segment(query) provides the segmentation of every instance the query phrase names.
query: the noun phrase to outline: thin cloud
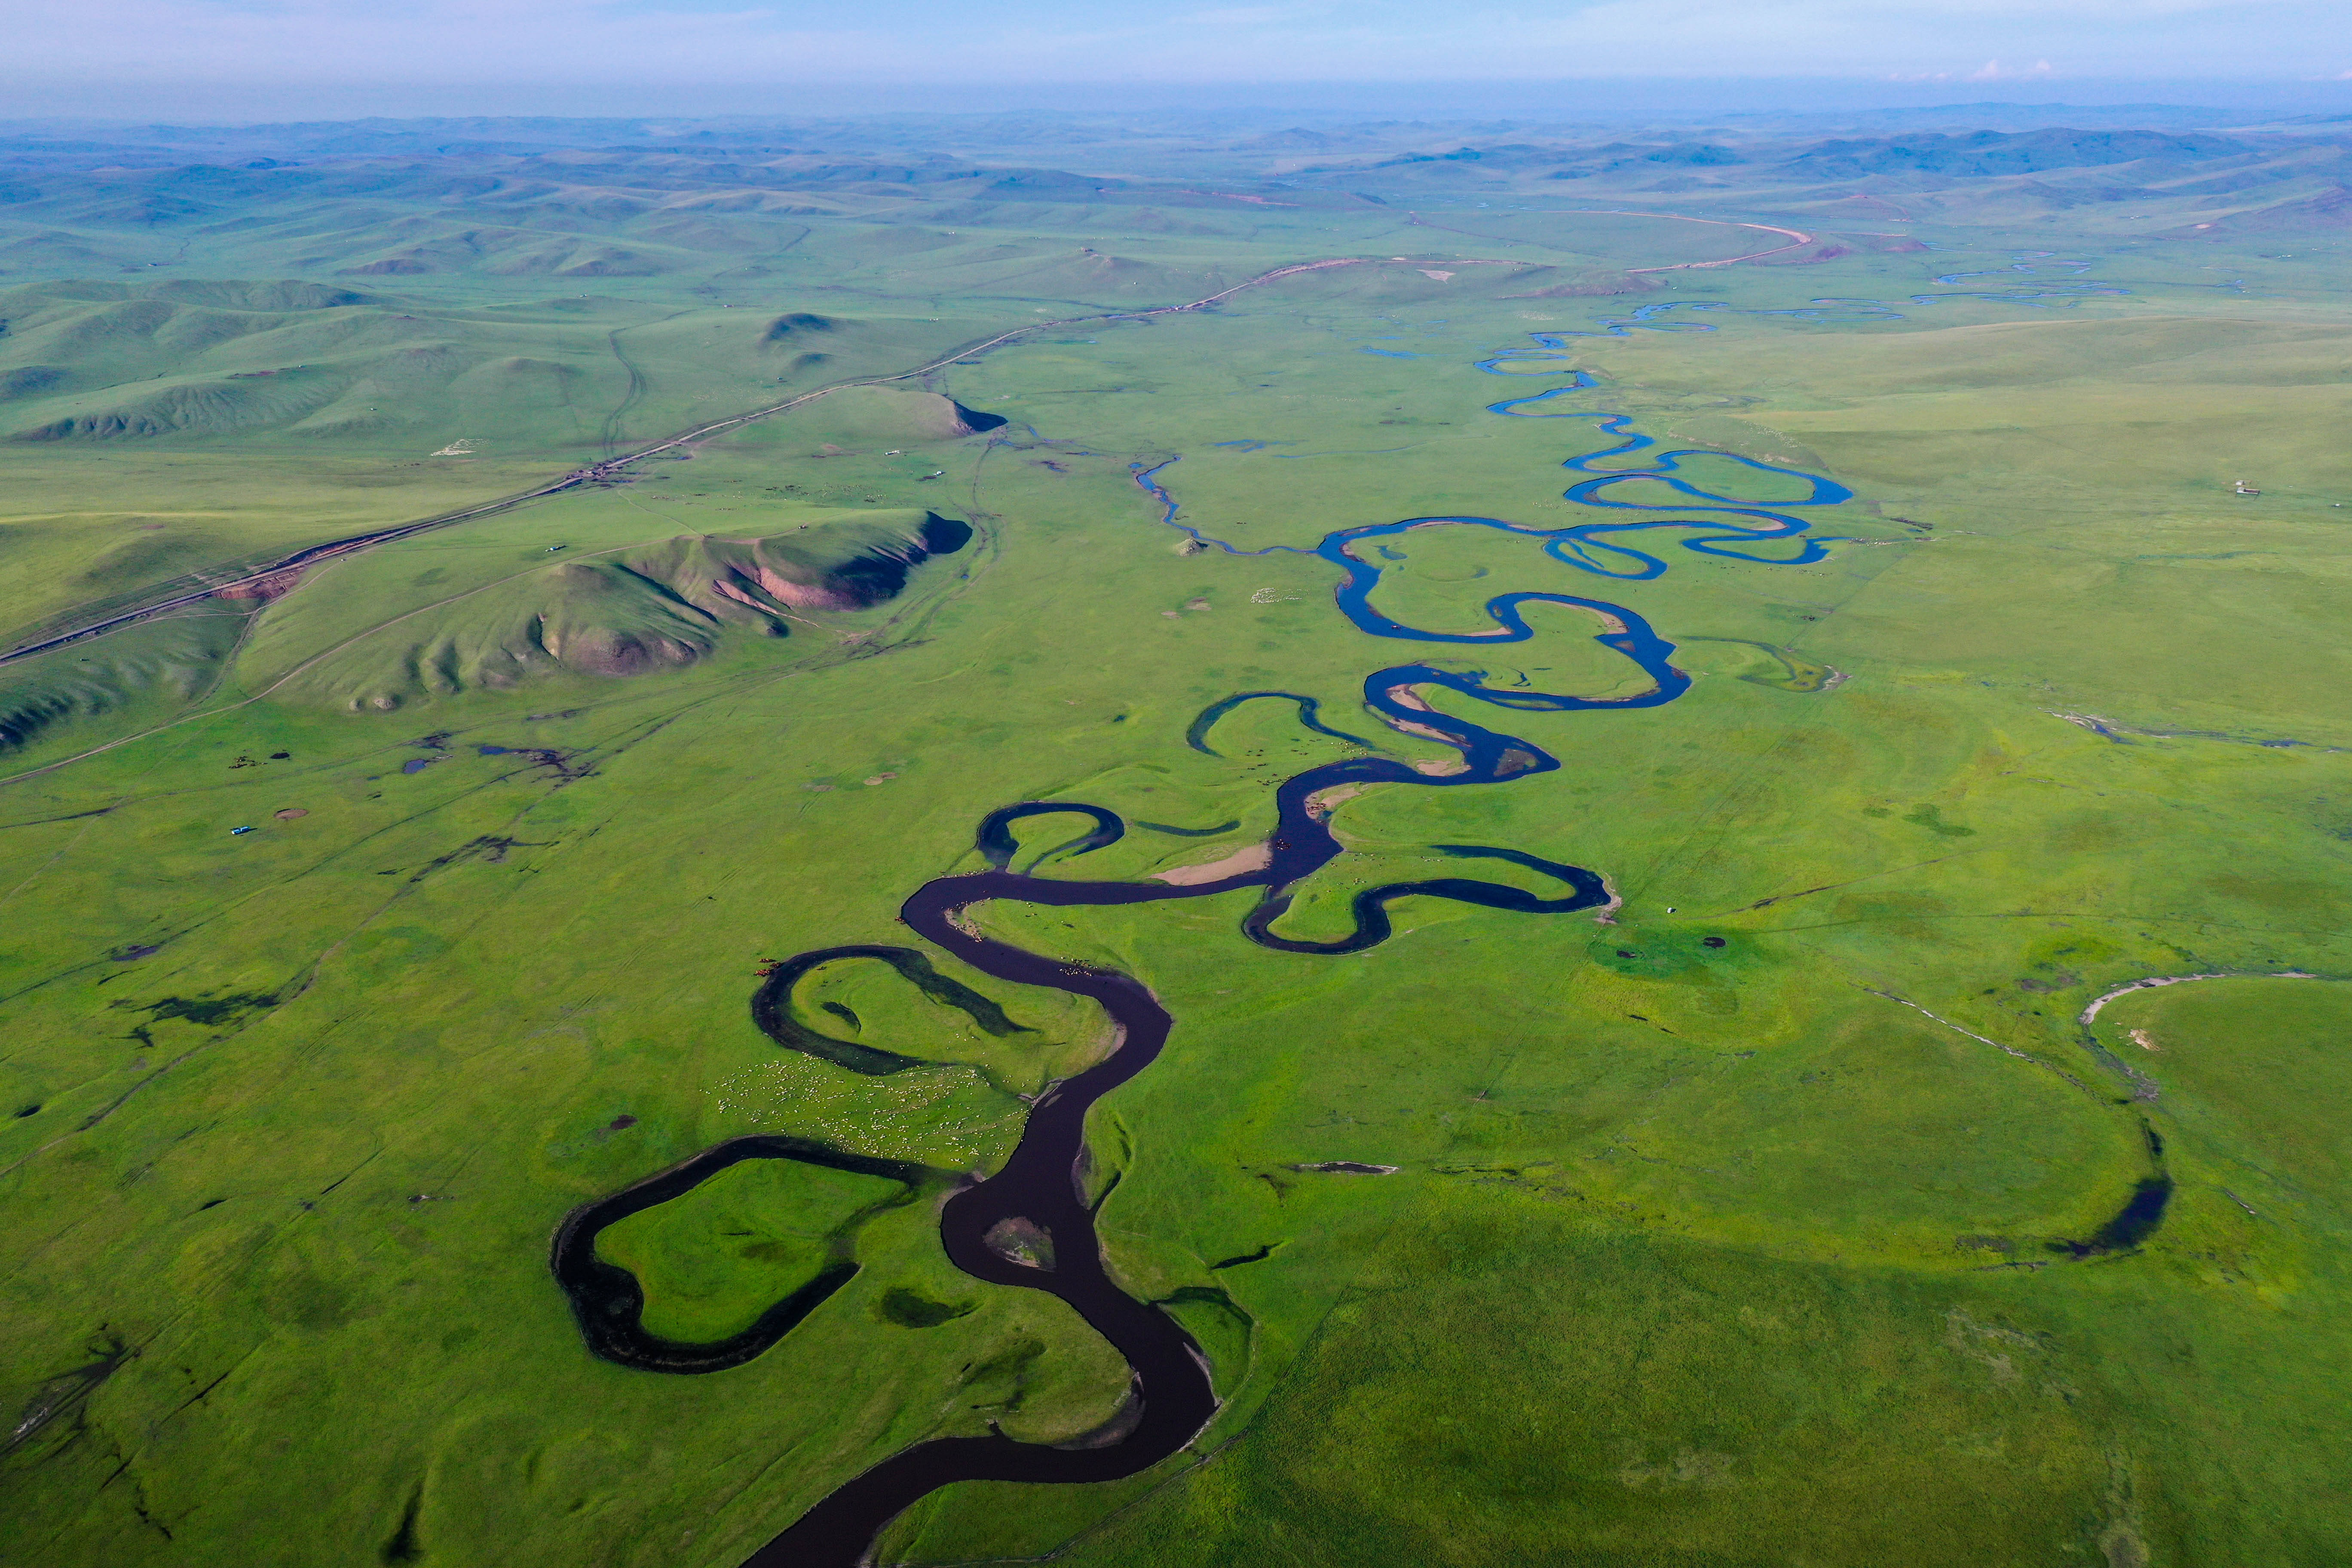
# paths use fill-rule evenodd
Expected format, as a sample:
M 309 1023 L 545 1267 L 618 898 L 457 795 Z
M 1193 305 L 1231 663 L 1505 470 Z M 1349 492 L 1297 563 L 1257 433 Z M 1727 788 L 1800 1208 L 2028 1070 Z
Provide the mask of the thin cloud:
M 1908 83 L 1987 83 L 2001 81 L 2050 79 L 2055 73 L 2050 60 L 2041 58 L 2029 67 L 2011 68 L 1997 58 L 1989 60 L 1976 69 L 1964 72 L 1945 71 L 1889 73 L 1885 80 Z
M 1171 9 L 1147 0 L 1035 0 L 1010 12 L 937 0 L 870 0 L 856 8 L 795 0 L 80 0 L 73 6 L 27 6 L 13 18 L 0 80 L 54 100 L 59 84 L 88 83 L 131 92 L 142 83 L 716 83 L 739 84 L 1096 81 L 1235 82 L 1819 77 L 1917 82 L 1995 82 L 2093 78 L 2272 79 L 2307 76 L 2312 40 L 2341 33 L 2341 0 L 1291 0 Z

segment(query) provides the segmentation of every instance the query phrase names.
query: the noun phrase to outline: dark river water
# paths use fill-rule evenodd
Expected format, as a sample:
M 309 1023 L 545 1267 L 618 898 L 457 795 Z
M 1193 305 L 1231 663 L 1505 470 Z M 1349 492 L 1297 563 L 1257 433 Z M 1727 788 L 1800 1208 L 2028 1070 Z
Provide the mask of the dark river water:
M 1108 1275 L 1081 1178 L 1087 1113 L 1098 1100 L 1148 1068 L 1168 1040 L 1174 1018 L 1139 979 L 977 935 L 962 912 L 995 900 L 1066 908 L 1140 904 L 1257 891 L 1239 934 L 1261 946 L 1308 955 L 1360 952 L 1390 935 L 1389 903 L 1405 897 L 1435 897 L 1537 916 L 1605 907 L 1612 897 L 1598 873 L 1509 849 L 1463 844 L 1433 847 L 1473 870 L 1480 861 L 1511 863 L 1558 885 L 1549 895 L 1464 875 L 1391 884 L 1359 892 L 1349 935 L 1318 942 L 1276 933 L 1296 886 L 1343 853 L 1328 825 L 1327 792 L 1379 784 L 1444 790 L 1493 786 L 1556 769 L 1559 762 L 1536 742 L 1426 707 L 1419 692 L 1439 688 L 1501 713 L 1628 713 L 1674 701 L 1690 688 L 1670 645 L 1634 610 L 1606 601 L 1544 591 L 1507 591 L 1485 602 L 1491 630 L 1448 634 L 1402 626 L 1376 605 L 1391 538 L 1428 527 L 1474 527 L 1528 539 L 1556 561 L 1592 575 L 1639 582 L 1666 572 L 1667 561 L 1627 542 L 1637 535 L 1680 531 L 1683 550 L 1766 565 L 1811 563 L 1826 552 L 1803 512 L 1848 501 L 1852 492 L 1829 479 L 1729 454 L 1693 449 L 1663 451 L 1623 414 L 1574 405 L 1595 382 L 1567 364 L 1563 332 L 1480 363 L 1496 375 L 1571 377 L 1564 385 L 1488 405 L 1496 416 L 1584 422 L 1618 444 L 1563 460 L 1575 478 L 1563 498 L 1583 509 L 1645 514 L 1549 528 L 1475 515 L 1418 517 L 1332 531 L 1316 544 L 1243 552 L 1191 526 L 1162 480 L 1176 459 L 1135 468 L 1136 482 L 1160 502 L 1162 522 L 1228 554 L 1314 553 L 1336 568 L 1335 607 L 1359 631 L 1378 639 L 1436 646 L 1513 645 L 1532 636 L 1523 607 L 1552 604 L 1588 613 L 1602 627 L 1595 640 L 1647 679 L 1633 695 L 1597 699 L 1486 684 L 1485 674 L 1409 661 L 1374 669 L 1362 684 L 1368 712 L 1456 752 L 1460 771 L 1429 774 L 1322 721 L 1313 699 L 1278 691 L 1240 692 L 1203 710 L 1185 740 L 1205 752 L 1216 721 L 1245 700 L 1291 700 L 1307 729 L 1357 743 L 1363 752 L 1307 769 L 1276 786 L 1276 820 L 1264 865 L 1195 885 L 1037 877 L 1014 869 L 1013 822 L 1049 815 L 1070 817 L 1080 835 L 1056 847 L 1061 864 L 1120 840 L 1130 825 L 1108 808 L 1078 801 L 1021 802 L 991 813 L 977 828 L 974 847 L 988 868 L 929 880 L 905 900 L 899 918 L 927 944 L 998 980 L 1089 998 L 1115 1025 L 1115 1046 L 1100 1063 L 1053 1086 L 1034 1103 L 1016 1150 L 994 1174 L 953 1187 L 940 1205 L 940 1238 L 949 1259 L 976 1280 L 1058 1296 L 1120 1352 L 1132 1372 L 1126 1408 L 1105 1429 L 1069 1446 L 1024 1443 L 996 1433 L 918 1442 L 840 1487 L 747 1560 L 747 1568 L 856 1568 L 888 1521 L 932 1490 L 964 1479 L 1089 1483 L 1135 1475 L 1180 1451 L 1217 1410 L 1207 1359 L 1172 1315 L 1124 1291 Z M 809 1151 L 740 1140 L 574 1215 L 558 1239 L 556 1265 L 593 1350 L 631 1365 L 674 1372 L 718 1371 L 765 1350 L 856 1272 L 850 1257 L 724 1346 L 661 1346 L 634 1327 L 643 1296 L 627 1272 L 593 1258 L 593 1234 L 605 1223 L 683 1192 L 741 1157 L 810 1158 Z M 898 1071 L 915 1060 L 819 1035 L 791 1018 L 790 983 L 817 962 L 867 950 L 824 949 L 786 963 L 754 1008 L 771 1037 L 865 1072 Z M 1801 500 L 1764 502 L 1705 489 L 1686 477 L 1686 464 L 1702 458 L 1753 472 L 1777 493 L 1803 489 Z M 1706 301 L 1646 305 L 1604 330 L 1712 330 L 1654 318 Z M 946 1173 L 865 1163 L 838 1166 L 890 1175 L 917 1194 Z M 989 1245 L 1009 1224 L 1050 1244 L 1022 1256 Z M 2148 1192 L 2102 1241 L 2118 1243 L 2163 1202 Z M 1874 301 L 1817 301 L 1812 313 L 1876 305 Z

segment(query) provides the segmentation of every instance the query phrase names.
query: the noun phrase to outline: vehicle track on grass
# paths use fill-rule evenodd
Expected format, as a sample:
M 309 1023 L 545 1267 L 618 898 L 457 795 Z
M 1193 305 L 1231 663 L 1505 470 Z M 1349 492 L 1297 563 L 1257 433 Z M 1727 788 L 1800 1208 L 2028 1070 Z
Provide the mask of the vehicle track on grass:
M 1699 218 L 1679 215 L 1617 209 L 1531 209 L 1575 216 L 1623 216 L 1756 229 L 1790 237 L 1788 244 L 1722 259 L 1622 269 L 1629 277 L 1677 270 L 1714 268 L 1758 259 L 1814 244 L 1818 235 L 1767 224 Z M 1498 243 L 1533 244 L 1546 249 L 1566 249 L 1540 240 L 1466 230 L 1427 221 L 1417 211 L 1407 214 L 1407 226 L 1441 230 Z
M 608 348 L 627 374 L 627 384 L 623 396 L 604 419 L 599 436 L 599 449 L 603 460 L 611 460 L 620 444 L 622 422 L 648 390 L 649 383 L 640 367 L 621 348 L 620 338 L 626 328 L 619 328 L 608 333 Z
M 536 565 L 402 613 L 362 629 L 289 669 L 257 694 L 223 707 L 191 713 L 31 770 L 0 777 L 0 788 L 59 770 L 81 761 L 202 720 L 226 714 L 263 700 L 324 659 L 395 625 L 541 570 Z M 943 597 L 934 594 L 899 605 L 882 623 L 858 634 L 835 634 L 836 662 L 876 656 L 899 647 L 913 646 L 914 637 L 886 641 L 885 635 L 911 624 L 918 629 L 942 606 Z M 973 531 L 982 547 L 958 580 L 973 583 L 994 563 L 995 532 L 974 520 Z M 568 559 L 583 560 L 622 552 L 660 541 L 655 538 L 577 553 Z M 830 666 L 822 656 L 809 664 L 758 679 L 777 679 Z M 678 529 L 688 525 L 629 499 L 632 504 Z M 784 617 L 816 629 L 831 630 L 788 613 Z M 226 679 L 229 661 L 225 660 L 212 690 Z M 237 640 L 240 647 L 251 628 L 250 621 Z
M 2315 979 L 2328 978 L 2316 973 L 2296 970 L 2261 970 L 2257 971 L 2219 971 L 2181 975 L 2146 977 L 2114 988 L 2095 998 L 2079 1015 L 2077 1022 L 2087 1029 L 2107 1004 L 2137 991 L 2171 986 L 2190 982 L 2222 979 L 2282 978 Z

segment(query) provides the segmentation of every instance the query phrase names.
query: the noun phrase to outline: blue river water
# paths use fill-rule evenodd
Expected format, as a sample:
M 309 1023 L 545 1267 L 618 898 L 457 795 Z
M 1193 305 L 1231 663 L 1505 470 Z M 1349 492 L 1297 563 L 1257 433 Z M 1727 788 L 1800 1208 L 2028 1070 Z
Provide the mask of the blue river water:
M 1233 555 L 1317 554 L 1346 574 L 1337 597 L 1340 608 L 1360 628 L 1379 635 L 1436 641 L 1507 641 L 1501 632 L 1464 635 L 1415 632 L 1386 620 L 1369 603 L 1381 569 L 1352 552 L 1355 544 L 1428 527 L 1452 525 L 1481 527 L 1540 540 L 1545 554 L 1592 574 L 1629 581 L 1653 580 L 1669 568 L 1659 556 L 1603 537 L 1658 530 L 1694 531 L 1680 545 L 1696 553 L 1763 564 L 1791 565 L 1818 562 L 1828 553 L 1821 540 L 1806 538 L 1811 521 L 1781 509 L 1832 506 L 1852 500 L 1852 490 L 1832 479 L 1735 454 L 1698 447 L 1657 452 L 1646 467 L 1600 468 L 1594 465 L 1654 448 L 1656 438 L 1632 429 L 1633 416 L 1599 410 L 1536 407 L 1597 385 L 1590 373 L 1577 369 L 1573 384 L 1487 405 L 1487 412 L 1506 416 L 1591 421 L 1597 433 L 1620 437 L 1618 445 L 1562 460 L 1562 467 L 1587 476 L 1563 491 L 1563 499 L 1583 506 L 1616 511 L 1707 513 L 1707 518 L 1649 516 L 1640 521 L 1584 522 L 1552 529 L 1470 514 L 1419 517 L 1336 531 L 1314 546 L 1279 545 L 1244 551 L 1181 521 L 1180 503 L 1160 479 L 1179 458 L 1132 467 L 1136 481 L 1162 505 L 1162 521 L 1202 544 Z M 1762 504 L 1700 488 L 1678 475 L 1685 458 L 1707 458 L 1805 483 L 1809 493 L 1801 500 Z M 1656 484 L 1688 499 L 1668 506 L 1611 498 L 1609 490 L 1643 482 Z M 1517 595 L 1491 600 L 1487 607 L 1506 631 L 1515 624 L 1498 613 L 1517 603 L 1552 596 Z M 1776 556 L 1754 554 L 1740 546 L 1798 539 L 1792 552 Z
M 1853 492 L 1832 479 L 1717 450 L 1663 449 L 1624 413 L 1564 405 L 1599 388 L 1591 374 L 1565 366 L 1570 384 L 1486 405 L 1494 416 L 1583 422 L 1616 444 L 1560 460 L 1577 477 L 1561 498 L 1580 509 L 1650 514 L 1547 527 L 1478 515 L 1424 516 L 1329 531 L 1316 543 L 1244 550 L 1192 527 L 1161 478 L 1178 459 L 1130 466 L 1136 483 L 1160 503 L 1160 522 L 1230 556 L 1313 555 L 1335 567 L 1334 607 L 1359 631 L 1379 639 L 1444 647 L 1519 643 L 1533 636 L 1524 606 L 1553 604 L 1590 615 L 1601 627 L 1594 640 L 1647 678 L 1631 695 L 1598 698 L 1487 685 L 1486 674 L 1415 659 L 1373 669 L 1361 683 L 1363 707 L 1395 728 L 1453 749 L 1453 771 L 1429 773 L 1323 721 L 1314 698 L 1275 689 L 1237 692 L 1202 710 L 1184 740 L 1203 753 L 1216 721 L 1248 701 L 1288 700 L 1306 729 L 1353 743 L 1351 754 L 1303 770 L 1275 787 L 1276 825 L 1255 863 L 1202 882 L 1088 880 L 1034 875 L 1044 860 L 1072 861 L 1122 840 L 1129 824 L 1110 808 L 1074 800 L 1014 802 L 986 815 L 972 845 L 986 868 L 933 878 L 905 900 L 898 918 L 929 944 L 1005 983 L 1047 988 L 1096 1002 L 1117 1028 L 1108 1056 L 1035 1098 L 1014 1152 L 992 1175 L 964 1181 L 940 1203 L 940 1244 L 950 1263 L 979 1281 L 1055 1294 L 1126 1358 L 1133 1377 L 1128 1407 L 1102 1432 L 1064 1446 L 1026 1443 L 1003 1436 L 933 1438 L 901 1450 L 835 1489 L 747 1560 L 746 1568 L 856 1568 L 890 1519 L 939 1487 L 981 1479 L 1060 1483 L 1108 1480 L 1142 1472 L 1192 1443 L 1219 1409 L 1205 1354 L 1173 1316 L 1128 1289 L 1108 1268 L 1081 1172 L 1089 1108 L 1151 1065 L 1176 1019 L 1141 981 L 1115 969 L 1023 949 L 986 934 L 965 912 L 992 900 L 1066 909 L 1157 903 L 1255 890 L 1238 933 L 1262 948 L 1311 956 L 1359 952 L 1390 939 L 1392 901 L 1431 897 L 1539 917 L 1612 905 L 1600 874 L 1513 849 L 1460 843 L 1429 847 L 1451 858 L 1511 864 L 1558 885 L 1552 894 L 1459 876 L 1383 884 L 1353 894 L 1349 933 L 1321 941 L 1276 931 L 1306 880 L 1347 852 L 1328 824 L 1338 799 L 1370 784 L 1448 790 L 1494 785 L 1559 768 L 1539 742 L 1434 709 L 1418 694 L 1434 687 L 1508 714 L 1630 712 L 1673 703 L 1691 688 L 1669 642 L 1635 611 L 1607 600 L 1518 589 L 1485 601 L 1490 630 L 1443 633 L 1398 622 L 1375 603 L 1395 537 L 1423 528 L 1472 527 L 1536 541 L 1550 558 L 1592 575 L 1636 582 L 1661 576 L 1668 562 L 1615 539 L 1638 531 L 1683 531 L 1686 551 L 1759 565 L 1799 565 L 1826 553 L 1803 511 L 1843 504 Z M 845 1280 L 854 1258 L 724 1346 L 674 1345 L 646 1338 L 635 1320 L 642 1295 L 622 1269 L 591 1270 L 578 1216 L 557 1247 L 591 1350 L 663 1371 L 712 1371 L 760 1353 Z M 914 950 L 825 949 L 788 961 L 753 1000 L 754 1021 L 784 1048 L 814 1049 L 877 1075 L 921 1065 L 912 1058 L 819 1036 L 793 1018 L 790 978 L 845 952 L 886 953 L 910 965 Z M 1606 324 L 1605 333 L 1533 333 L 1538 351 L 1507 351 L 1478 368 L 1560 355 L 1561 339 L 1645 330 L 1713 331 L 1711 324 L 1656 320 L 1673 310 L 1725 310 L 1713 302 L 1665 301 Z M 1764 501 L 1706 488 L 1688 476 L 1700 458 L 1805 491 L 1801 500 Z M 1056 815 L 1079 818 L 1085 828 L 1016 871 L 1013 823 Z M 990 1239 L 1015 1223 L 1050 1239 L 1051 1263 L 1013 1258 Z M 663 1201 L 705 1178 L 692 1162 L 656 1190 L 628 1189 L 605 1205 Z M 806 1150 L 761 1145 L 700 1156 L 715 1171 L 730 1159 L 811 1157 Z M 1645 486 L 1672 494 L 1665 506 L 1625 496 Z M 931 1173 L 891 1172 L 912 1194 Z M 1815 301 L 1812 309 L 1856 309 L 1877 301 Z M 2084 1247 L 2136 1242 L 2120 1229 Z M 1773 541 L 1788 552 L 1759 555 L 1746 549 Z M 1219 445 L 1263 452 L 1255 441 Z
M 1375 668 L 1361 684 L 1363 706 L 1395 728 L 1450 746 L 1459 757 L 1452 772 L 1428 773 L 1322 721 L 1316 698 L 1280 690 L 1240 691 L 1203 709 L 1185 733 L 1188 745 L 1213 756 L 1212 727 L 1243 704 L 1267 700 L 1292 703 L 1305 729 L 1352 743 L 1354 753 L 1287 777 L 1276 788 L 1276 824 L 1258 863 L 1204 882 L 1089 881 L 1033 874 L 1046 858 L 1067 863 L 1122 839 L 1128 824 L 1109 808 L 1079 801 L 1021 801 L 987 814 L 973 843 L 987 869 L 935 878 L 903 903 L 899 919 L 924 939 L 986 974 L 1093 999 L 1117 1025 L 1118 1044 L 1108 1058 L 1037 1098 L 1013 1155 L 994 1174 L 957 1190 L 941 1206 L 941 1244 L 951 1262 L 977 1279 L 1057 1295 L 1107 1338 L 1133 1369 L 1132 1421 L 1109 1440 L 1058 1447 L 991 1436 L 932 1439 L 904 1449 L 838 1489 L 751 1557 L 745 1568 L 855 1568 L 889 1519 L 936 1488 L 974 1479 L 1081 1483 L 1136 1474 L 1181 1449 L 1218 1407 L 1201 1350 L 1171 1315 L 1129 1294 L 1108 1274 L 1077 1170 L 1088 1108 L 1155 1059 L 1176 1021 L 1147 987 L 1120 972 L 1022 949 L 982 933 L 964 911 L 997 900 L 1056 908 L 1133 905 L 1256 890 L 1238 931 L 1258 946 L 1307 956 L 1356 953 L 1391 939 L 1390 904 L 1406 898 L 1437 898 L 1517 914 L 1549 916 L 1609 905 L 1612 897 L 1599 873 L 1509 848 L 1454 843 L 1430 847 L 1454 859 L 1512 864 L 1558 885 L 1550 894 L 1468 877 L 1427 878 L 1360 889 L 1350 897 L 1349 932 L 1322 940 L 1276 931 L 1306 879 L 1346 853 L 1328 824 L 1332 795 L 1377 783 L 1443 789 L 1483 786 L 1557 770 L 1560 762 L 1537 742 L 1433 709 L 1418 693 L 1438 688 L 1509 714 L 1633 711 L 1674 702 L 1691 688 L 1670 643 L 1633 609 L 1600 599 L 1535 590 L 1507 591 L 1485 602 L 1491 630 L 1450 633 L 1405 625 L 1374 602 L 1393 551 L 1379 542 L 1428 527 L 1475 527 L 1532 540 L 1556 560 L 1598 576 L 1641 580 L 1663 574 L 1666 562 L 1599 534 L 1679 528 L 1692 551 L 1765 565 L 1819 560 L 1823 549 L 1792 509 L 1837 506 L 1852 493 L 1831 479 L 1726 453 L 1662 449 L 1623 413 L 1549 406 L 1598 384 L 1580 371 L 1571 385 L 1489 405 L 1493 416 L 1586 421 L 1616 444 L 1562 460 L 1579 477 L 1563 494 L 1570 504 L 1601 510 L 1706 513 L 1544 527 L 1473 515 L 1424 516 L 1332 531 L 1313 545 L 1243 550 L 1188 524 L 1160 478 L 1176 459 L 1131 467 L 1136 483 L 1160 502 L 1161 522 L 1232 556 L 1315 555 L 1338 569 L 1333 604 L 1356 629 L 1380 639 L 1440 647 L 1508 645 L 1532 637 L 1525 606 L 1552 604 L 1590 614 L 1601 626 L 1594 640 L 1647 677 L 1631 695 L 1600 698 L 1487 686 L 1485 673 L 1416 660 Z M 1693 482 L 1685 461 L 1705 458 L 1804 488 L 1803 499 L 1768 506 Z M 1085 828 L 1015 871 L 1014 822 L 1056 815 L 1079 818 Z M 1051 1238 L 1055 1265 L 1046 1271 L 1008 1262 L 987 1239 L 1014 1220 Z M 781 1044 L 807 1049 L 806 1031 L 789 1027 L 789 998 L 763 994 L 771 1010 L 762 1026 Z M 1640 480 L 1675 493 L 1666 509 L 1612 494 Z M 1797 539 L 1794 552 L 1772 558 L 1723 546 Z M 902 1058 L 877 1051 L 863 1070 L 896 1070 Z M 696 1347 L 656 1347 L 683 1364 L 698 1364 Z M 1265 451 L 1264 441 L 1219 443 L 1238 452 Z M 625 1309 L 633 1298 L 616 1284 L 609 1297 Z

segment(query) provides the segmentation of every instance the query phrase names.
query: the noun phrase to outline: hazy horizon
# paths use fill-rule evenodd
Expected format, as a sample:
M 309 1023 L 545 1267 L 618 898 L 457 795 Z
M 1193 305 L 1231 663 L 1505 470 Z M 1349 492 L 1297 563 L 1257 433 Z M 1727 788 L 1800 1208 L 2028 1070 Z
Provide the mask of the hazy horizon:
M 1939 84 L 1939 90 L 1842 79 L 1591 79 L 1516 81 L 1132 84 L 1098 82 L 997 84 L 784 83 L 692 91 L 650 89 L 624 96 L 603 87 L 531 86 L 195 84 L 139 89 L 79 87 L 38 97 L 14 91 L 0 127 L 242 127 L 377 120 L 671 120 L 685 121 L 862 117 L 950 118 L 1010 114 L 1290 116 L 1307 122 L 1388 120 L 1696 123 L 1746 116 L 1860 116 L 1905 113 L 2146 109 L 2225 111 L 2253 120 L 2352 113 L 2352 82 L 2192 83 L 2137 80 L 2079 80 L 2013 85 Z
M 1181 8 L 1051 0 L 1006 14 L 918 0 L 874 0 L 846 26 L 837 10 L 708 0 L 521 0 L 383 7 L 341 0 L 95 0 L 89 6 L 21 16 L 1 76 L 8 118 L 197 119 L 217 122 L 373 116 L 524 115 L 601 116 L 1181 107 L 1413 113 L 1675 115 L 2007 101 L 2159 102 L 2326 110 L 2352 104 L 2352 41 L 2334 4 L 2149 0 L 1601 0 L 1533 12 L 1461 0 L 1339 5 L 1318 0 Z

